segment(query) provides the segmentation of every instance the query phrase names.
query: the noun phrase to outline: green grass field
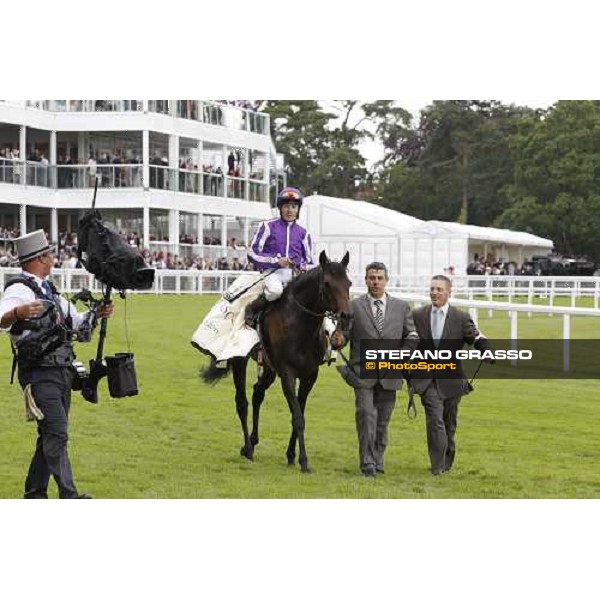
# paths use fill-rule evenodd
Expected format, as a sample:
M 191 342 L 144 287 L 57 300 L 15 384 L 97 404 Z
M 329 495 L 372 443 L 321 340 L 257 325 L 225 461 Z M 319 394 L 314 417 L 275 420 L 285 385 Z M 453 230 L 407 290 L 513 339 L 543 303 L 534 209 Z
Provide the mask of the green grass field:
M 270 389 L 261 414 L 261 440 L 252 463 L 240 458 L 241 431 L 235 410 L 231 377 L 213 387 L 205 386 L 198 377 L 199 367 L 207 361 L 188 344 L 193 331 L 217 298 L 213 296 L 131 296 L 127 301 L 127 318 L 131 349 L 135 352 L 140 395 L 120 400 L 109 399 L 105 381 L 101 385 L 101 401 L 95 407 L 73 393 L 70 432 L 70 454 L 78 489 L 101 498 L 600 498 L 599 382 L 595 380 L 551 381 L 517 381 L 483 380 L 476 382 L 476 392 L 463 399 L 459 415 L 457 462 L 452 472 L 435 479 L 429 474 L 423 409 L 414 421 L 406 417 L 406 392 L 402 390 L 390 427 L 385 474 L 373 481 L 359 475 L 352 389 L 343 384 L 334 367 L 323 367 L 307 406 L 306 437 L 311 474 L 286 466 L 285 452 L 290 431 L 290 416 L 278 382 Z M 11 354 L 6 334 L 0 337 L 0 453 L 2 464 L 0 498 L 21 498 L 24 478 L 34 447 L 35 425 L 25 422 L 19 385 L 9 386 Z M 519 316 L 519 338 L 561 338 L 562 318 L 543 315 L 530 317 Z M 109 328 L 106 353 L 126 351 L 124 302 L 116 299 L 117 310 Z M 510 323 L 505 313 L 480 311 L 479 324 L 489 337 L 507 337 Z M 579 317 L 572 320 L 573 337 L 600 339 L 600 319 Z M 95 344 L 79 346 L 78 357 L 86 362 L 95 352 Z M 51 483 L 50 494 L 56 497 L 56 484 Z

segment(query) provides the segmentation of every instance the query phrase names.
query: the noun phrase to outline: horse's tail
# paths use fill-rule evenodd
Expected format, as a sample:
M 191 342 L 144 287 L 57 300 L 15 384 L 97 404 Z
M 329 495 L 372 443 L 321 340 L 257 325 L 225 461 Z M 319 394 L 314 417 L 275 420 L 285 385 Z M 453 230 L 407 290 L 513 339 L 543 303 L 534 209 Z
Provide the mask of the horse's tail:
M 229 374 L 231 366 L 230 360 L 229 362 L 228 360 L 225 368 L 217 368 L 217 361 L 213 358 L 211 358 L 210 364 L 200 370 L 200 375 L 204 383 L 214 385 Z

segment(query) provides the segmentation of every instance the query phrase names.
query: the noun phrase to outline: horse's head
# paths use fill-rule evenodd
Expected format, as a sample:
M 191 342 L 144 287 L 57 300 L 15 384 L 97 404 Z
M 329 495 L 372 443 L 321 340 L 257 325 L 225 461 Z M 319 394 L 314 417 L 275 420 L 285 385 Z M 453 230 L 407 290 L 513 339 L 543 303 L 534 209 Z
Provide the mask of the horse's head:
M 347 268 L 349 261 L 349 252 L 346 253 L 340 262 L 331 261 L 324 250 L 319 254 L 320 280 L 320 290 L 324 310 L 329 311 L 338 315 L 342 323 L 349 319 L 351 314 L 351 310 L 349 290 L 351 285 L 351 282 L 347 274 Z

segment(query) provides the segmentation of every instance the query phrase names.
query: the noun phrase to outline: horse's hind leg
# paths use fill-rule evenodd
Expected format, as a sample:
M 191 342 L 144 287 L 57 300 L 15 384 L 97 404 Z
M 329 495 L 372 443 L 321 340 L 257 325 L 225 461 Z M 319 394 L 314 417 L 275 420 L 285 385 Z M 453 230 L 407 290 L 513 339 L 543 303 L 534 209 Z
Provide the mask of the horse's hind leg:
M 272 384 L 276 378 L 276 374 L 268 365 L 264 365 L 263 372 L 255 384 L 253 389 L 252 404 L 252 431 L 250 437 L 251 442 L 254 447 L 259 444 L 259 421 L 260 409 L 265 396 L 266 391 Z
M 300 410 L 303 416 L 304 416 L 306 404 L 308 396 L 316 381 L 318 376 L 318 369 L 308 377 L 300 379 L 300 381 L 297 398 Z M 297 438 L 297 432 L 295 428 L 292 428 L 292 432 L 290 438 L 286 455 L 290 466 L 295 465 L 295 450 Z M 302 457 L 302 449 L 300 449 L 300 456 L 299 460 L 302 467 L 303 464 Z M 301 470 L 308 470 L 306 455 L 305 456 L 305 461 L 306 467 Z
M 235 400 L 237 413 L 242 427 L 244 439 L 244 444 L 240 450 L 241 456 L 253 461 L 253 448 L 248 431 L 248 426 L 247 422 L 248 416 L 248 403 L 246 393 L 246 372 L 248 359 L 245 358 L 241 359 L 231 359 L 232 372 L 235 388 Z

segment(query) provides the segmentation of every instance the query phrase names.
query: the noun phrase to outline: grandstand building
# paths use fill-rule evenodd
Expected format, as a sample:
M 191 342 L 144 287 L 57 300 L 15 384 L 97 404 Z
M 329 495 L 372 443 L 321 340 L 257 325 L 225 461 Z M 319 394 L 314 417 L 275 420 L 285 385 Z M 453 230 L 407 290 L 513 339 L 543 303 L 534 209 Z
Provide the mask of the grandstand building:
M 17 231 L 21 234 L 40 228 L 45 229 L 52 241 L 58 243 L 65 232 L 75 232 L 83 212 L 91 206 L 95 179 L 99 185 L 96 205 L 105 217 L 139 244 L 153 252 L 168 252 L 181 257 L 200 256 L 216 259 L 248 244 L 254 222 L 270 217 L 275 190 L 285 184 L 282 155 L 277 154 L 270 133 L 269 115 L 255 111 L 244 102 L 185 100 L 79 100 L 11 101 L 0 101 L 0 230 L 5 238 Z

